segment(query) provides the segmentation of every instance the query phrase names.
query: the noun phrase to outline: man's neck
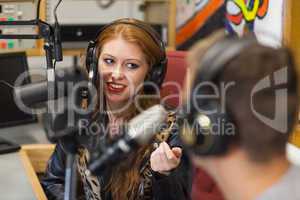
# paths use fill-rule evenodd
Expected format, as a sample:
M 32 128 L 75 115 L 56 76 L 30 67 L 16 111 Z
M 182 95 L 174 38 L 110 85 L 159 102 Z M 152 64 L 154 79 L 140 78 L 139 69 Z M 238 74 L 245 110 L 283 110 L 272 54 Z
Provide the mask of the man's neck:
M 254 200 L 258 197 L 275 183 L 285 174 L 288 169 L 290 165 L 284 155 L 267 163 L 262 163 L 258 164 L 248 160 L 249 159 L 243 159 L 231 158 L 228 160 L 223 160 L 217 168 L 216 173 L 214 173 L 215 178 L 217 182 L 224 194 L 227 200 Z

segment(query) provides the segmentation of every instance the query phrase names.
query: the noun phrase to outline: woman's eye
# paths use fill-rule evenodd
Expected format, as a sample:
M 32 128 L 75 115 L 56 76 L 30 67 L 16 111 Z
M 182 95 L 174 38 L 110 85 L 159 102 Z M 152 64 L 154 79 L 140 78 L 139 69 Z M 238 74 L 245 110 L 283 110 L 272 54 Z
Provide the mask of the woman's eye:
M 112 59 L 106 58 L 102 59 L 104 60 L 104 63 L 110 65 L 114 63 L 114 60 Z
M 139 67 L 140 66 L 134 63 L 127 63 L 126 66 L 130 69 L 135 69 Z

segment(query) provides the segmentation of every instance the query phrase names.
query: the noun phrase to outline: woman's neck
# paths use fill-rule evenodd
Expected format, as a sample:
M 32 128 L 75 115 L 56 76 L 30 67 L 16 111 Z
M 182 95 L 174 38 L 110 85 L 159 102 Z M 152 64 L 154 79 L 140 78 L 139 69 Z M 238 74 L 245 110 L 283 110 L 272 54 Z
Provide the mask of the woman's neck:
M 124 122 L 128 121 L 132 116 L 134 112 L 134 110 L 133 105 L 127 107 L 129 108 L 125 109 L 119 109 L 119 107 L 113 106 L 109 104 L 107 106 L 107 110 L 109 121 L 109 135 L 111 139 L 116 138 L 116 137 L 121 135 L 122 134 L 120 129 L 124 124 Z
M 107 103 L 107 108 L 108 114 L 110 118 L 111 119 L 115 120 L 116 119 L 122 119 L 126 120 L 133 112 L 133 105 L 126 104 L 128 105 L 120 104 L 115 104 Z

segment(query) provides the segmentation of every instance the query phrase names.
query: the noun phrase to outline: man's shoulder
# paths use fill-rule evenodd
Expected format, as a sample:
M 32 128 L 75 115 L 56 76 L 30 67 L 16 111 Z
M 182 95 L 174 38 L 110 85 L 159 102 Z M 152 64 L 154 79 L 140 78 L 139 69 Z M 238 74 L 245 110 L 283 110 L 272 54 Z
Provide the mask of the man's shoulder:
M 300 185 L 300 166 L 292 165 L 291 166 L 285 174 L 280 179 L 280 180 L 273 185 L 258 198 L 255 200 L 280 200 L 284 199 L 295 200 L 300 200 L 300 189 L 299 191 Z

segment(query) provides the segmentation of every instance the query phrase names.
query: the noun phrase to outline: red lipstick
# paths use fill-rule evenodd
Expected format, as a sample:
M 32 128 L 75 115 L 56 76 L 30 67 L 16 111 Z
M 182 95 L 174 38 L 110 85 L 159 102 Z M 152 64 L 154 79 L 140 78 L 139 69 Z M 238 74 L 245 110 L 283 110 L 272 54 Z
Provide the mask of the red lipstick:
M 126 86 L 126 85 L 121 84 L 113 82 L 107 82 L 107 88 L 109 92 L 114 93 L 121 93 L 125 90 Z

